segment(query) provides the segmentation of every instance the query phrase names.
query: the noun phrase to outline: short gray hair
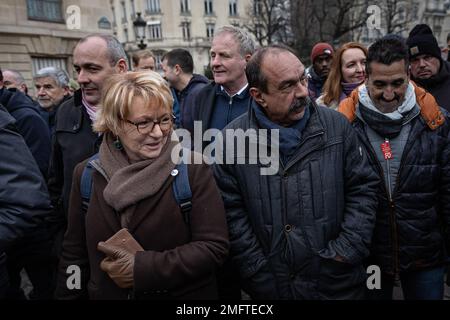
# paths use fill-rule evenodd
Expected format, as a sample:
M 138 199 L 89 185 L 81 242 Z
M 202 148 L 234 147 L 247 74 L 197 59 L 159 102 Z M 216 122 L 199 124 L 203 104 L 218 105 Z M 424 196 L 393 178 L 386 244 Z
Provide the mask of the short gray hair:
M 223 33 L 230 33 L 239 44 L 240 46 L 240 52 L 241 56 L 245 56 L 247 54 L 253 55 L 256 49 L 255 43 L 254 41 L 249 34 L 242 29 L 231 25 L 227 25 L 227 26 L 220 27 L 215 33 L 214 37 L 215 37 Z
M 64 88 L 69 86 L 69 77 L 67 73 L 65 71 L 55 67 L 51 66 L 50 67 L 46 67 L 41 69 L 34 75 L 33 80 L 40 78 L 46 77 L 50 77 L 54 79 L 58 86 Z
M 9 72 L 13 74 L 16 81 L 19 85 L 25 83 L 25 80 L 22 74 L 18 71 L 11 69 L 6 69 L 2 71 L 5 72 Z
M 117 39 L 117 38 L 111 35 L 106 34 L 94 33 L 96 34 L 91 34 L 79 40 L 78 44 L 77 45 L 85 42 L 90 38 L 95 38 L 95 37 L 103 39 L 106 42 L 107 50 L 109 57 L 109 61 L 111 66 L 113 66 L 121 59 L 125 59 L 123 60 L 128 61 L 127 56 L 124 49 L 122 45 Z

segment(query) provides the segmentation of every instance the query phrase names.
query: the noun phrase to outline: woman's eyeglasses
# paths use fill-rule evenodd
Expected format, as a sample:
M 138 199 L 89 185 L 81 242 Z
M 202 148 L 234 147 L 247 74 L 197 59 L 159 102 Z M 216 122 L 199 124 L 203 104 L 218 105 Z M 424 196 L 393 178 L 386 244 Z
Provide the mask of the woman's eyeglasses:
M 174 115 L 167 115 L 158 120 L 147 120 L 139 122 L 133 122 L 129 120 L 125 120 L 126 122 L 135 126 L 136 126 L 137 131 L 141 134 L 145 134 L 149 133 L 153 131 L 155 125 L 158 124 L 161 130 L 161 131 L 165 132 L 171 129 L 172 128 L 172 124 L 175 117 Z

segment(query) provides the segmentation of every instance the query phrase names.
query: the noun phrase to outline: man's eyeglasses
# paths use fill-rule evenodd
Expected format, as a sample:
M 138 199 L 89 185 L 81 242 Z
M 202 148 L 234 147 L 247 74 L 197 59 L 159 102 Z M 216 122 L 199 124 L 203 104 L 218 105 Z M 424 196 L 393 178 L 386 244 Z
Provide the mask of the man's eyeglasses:
M 172 123 L 175 118 L 176 117 L 172 114 L 173 115 L 167 115 L 156 121 L 154 120 L 147 120 L 139 122 L 133 122 L 129 120 L 125 120 L 126 122 L 135 126 L 136 126 L 137 131 L 141 134 L 146 134 L 152 132 L 154 128 L 155 124 L 158 124 L 160 128 L 164 133 L 171 129 L 172 127 Z

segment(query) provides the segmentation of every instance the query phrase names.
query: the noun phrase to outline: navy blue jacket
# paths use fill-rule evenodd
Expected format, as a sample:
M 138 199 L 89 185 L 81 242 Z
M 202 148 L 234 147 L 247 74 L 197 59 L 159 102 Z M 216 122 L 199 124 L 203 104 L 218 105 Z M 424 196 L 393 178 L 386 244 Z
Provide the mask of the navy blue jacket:
M 30 99 L 21 92 L 17 91 L 13 92 L 6 89 L 5 87 L 0 90 L 0 102 L 12 116 L 16 121 L 16 126 L 19 133 L 21 134 L 30 150 L 42 174 L 46 177 L 47 175 L 51 150 L 51 144 L 49 131 L 46 124 L 40 115 L 39 111 Z
M 239 95 L 230 98 L 225 92 L 221 91 L 220 86 L 214 82 L 211 82 L 199 91 L 194 98 L 194 104 L 193 117 L 194 121 L 201 121 L 202 136 L 206 130 L 213 128 L 221 130 L 229 123 L 238 117 L 245 113 L 247 113 L 250 100 L 249 88 L 248 87 Z M 206 147 L 207 143 L 203 143 L 203 148 Z

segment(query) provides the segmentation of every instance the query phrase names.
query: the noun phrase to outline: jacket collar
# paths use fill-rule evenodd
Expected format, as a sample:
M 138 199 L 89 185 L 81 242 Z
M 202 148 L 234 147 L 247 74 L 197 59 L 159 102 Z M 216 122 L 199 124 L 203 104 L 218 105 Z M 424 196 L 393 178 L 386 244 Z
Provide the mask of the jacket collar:
M 327 140 L 327 135 L 323 119 L 318 110 L 317 104 L 311 99 L 310 110 L 310 117 L 303 131 L 300 146 L 285 165 L 280 160 L 280 168 L 284 168 L 284 171 L 286 171 L 295 164 L 311 152 L 322 147 Z M 254 110 L 251 106 L 252 104 L 250 99 L 248 114 L 249 127 L 256 130 L 260 129 Z
M 411 82 L 414 87 L 417 103 L 420 107 L 420 113 L 427 125 L 431 130 L 435 130 L 445 122 L 445 118 L 440 109 L 434 97 L 430 93 L 426 92 L 423 88 L 419 87 L 412 81 Z M 358 90 L 354 90 L 351 95 L 342 101 L 339 105 L 338 111 L 342 113 L 351 123 L 356 119 L 356 107 L 359 102 L 358 94 Z

